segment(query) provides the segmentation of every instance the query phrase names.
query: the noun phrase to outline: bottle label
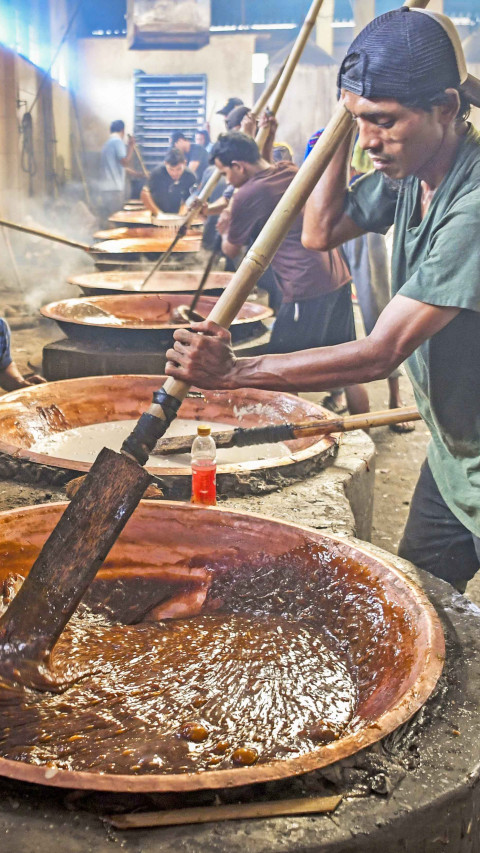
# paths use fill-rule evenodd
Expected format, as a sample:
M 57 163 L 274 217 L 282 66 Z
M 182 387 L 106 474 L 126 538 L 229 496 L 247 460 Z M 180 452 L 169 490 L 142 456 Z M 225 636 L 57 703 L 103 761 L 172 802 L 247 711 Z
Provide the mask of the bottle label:
M 216 505 L 216 464 L 197 466 L 194 462 L 192 465 L 192 502 L 205 505 Z

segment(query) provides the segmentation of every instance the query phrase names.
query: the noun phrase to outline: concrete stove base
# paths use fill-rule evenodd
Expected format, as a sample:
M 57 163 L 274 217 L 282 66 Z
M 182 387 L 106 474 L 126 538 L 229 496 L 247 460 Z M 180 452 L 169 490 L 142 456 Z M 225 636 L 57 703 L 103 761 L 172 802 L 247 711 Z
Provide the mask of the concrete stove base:
M 144 799 L 104 798 L 83 792 L 69 792 L 0 780 L 0 848 L 3 853 L 51 853 L 52 848 L 68 853 L 110 853 L 113 843 L 129 853 L 162 853 L 180 849 L 184 853 L 281 853 L 441 853 L 480 853 L 480 610 L 453 591 L 450 586 L 414 569 L 410 564 L 368 545 L 422 584 L 441 616 L 446 634 L 447 654 L 445 669 L 434 695 L 414 719 L 373 747 L 321 771 L 278 783 L 218 792 L 224 801 L 285 798 L 339 792 L 345 797 L 333 815 L 279 818 L 122 832 L 105 827 L 100 816 L 119 810 L 155 809 L 213 802 L 213 792 L 167 800 L 157 796 Z M 262 497 L 254 496 L 228 501 L 228 507 L 259 512 L 347 536 L 356 533 L 368 539 L 373 478 L 373 444 L 363 432 L 344 435 L 336 460 L 317 476 Z M 22 485 L 8 484 L 18 491 L 17 505 L 64 497 L 62 492 L 38 488 L 32 501 L 33 488 L 26 494 Z
M 84 377 L 117 374 L 145 374 L 150 375 L 163 374 L 166 361 L 164 352 L 156 346 L 141 349 L 131 348 L 115 347 L 101 341 L 93 343 L 65 338 L 46 345 L 43 350 L 43 374 L 48 381 L 54 381 Z M 235 345 L 234 349 L 237 356 L 251 356 L 265 353 L 270 336 L 270 331 Z

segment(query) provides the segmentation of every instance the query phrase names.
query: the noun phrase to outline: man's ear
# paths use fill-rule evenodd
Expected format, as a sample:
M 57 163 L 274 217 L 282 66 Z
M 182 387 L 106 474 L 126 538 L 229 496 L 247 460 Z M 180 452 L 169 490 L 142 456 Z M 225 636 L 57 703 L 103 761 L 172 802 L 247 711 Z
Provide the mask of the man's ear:
M 460 97 L 458 91 L 452 87 L 445 90 L 445 99 L 444 103 L 437 105 L 438 114 L 440 118 L 445 124 L 449 124 L 457 115 L 460 108 Z

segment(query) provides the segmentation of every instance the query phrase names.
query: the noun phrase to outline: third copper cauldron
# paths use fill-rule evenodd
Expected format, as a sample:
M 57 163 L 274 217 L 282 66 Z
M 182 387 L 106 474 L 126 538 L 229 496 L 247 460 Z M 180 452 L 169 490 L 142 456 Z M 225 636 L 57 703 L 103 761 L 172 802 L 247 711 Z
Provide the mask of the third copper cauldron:
M 183 294 L 173 294 L 168 297 L 151 293 L 137 294 L 118 296 L 104 296 L 65 300 L 51 303 L 40 309 L 44 316 L 55 320 L 66 335 L 80 341 L 106 341 L 117 346 L 147 346 L 152 344 L 164 348 L 172 346 L 174 328 L 189 325 L 171 321 L 171 314 L 177 306 L 188 302 Z M 235 343 L 259 336 L 265 332 L 264 322 L 273 316 L 272 310 L 256 303 L 246 302 L 239 311 L 231 327 L 232 339 Z M 197 312 L 206 317 L 216 303 L 216 298 L 202 296 L 197 305 Z
M 278 779 L 310 771 L 341 759 L 384 737 L 412 716 L 430 695 L 443 666 L 444 642 L 438 617 L 421 590 L 387 562 L 370 554 L 365 547 L 312 530 L 262 517 L 185 505 L 144 501 L 132 516 L 85 596 L 102 631 L 103 618 L 114 619 L 117 647 L 96 647 L 89 663 L 106 703 L 90 707 L 87 687 L 81 687 L 83 702 L 75 706 L 76 684 L 58 697 L 25 697 L 26 708 L 37 705 L 40 716 L 27 719 L 26 736 L 36 729 L 36 718 L 52 732 L 36 741 L 22 740 L 22 721 L 6 731 L 0 749 L 0 773 L 11 778 L 63 787 L 118 791 L 175 791 L 228 787 Z M 123 647 L 119 639 L 124 624 L 126 636 L 150 636 L 154 644 L 173 635 L 204 630 L 210 619 L 218 626 L 242 624 L 246 632 L 227 636 L 227 648 L 217 646 L 214 657 L 207 656 L 206 674 L 193 655 L 190 679 L 179 685 L 179 693 L 191 696 L 185 706 L 180 703 L 166 729 L 152 727 L 152 709 L 164 703 L 158 680 L 164 677 L 161 648 L 151 660 L 152 669 L 131 663 L 132 682 L 126 682 L 124 695 L 108 675 Z M 280 672 L 288 672 L 291 650 L 308 625 L 312 644 L 320 631 L 344 659 L 353 688 L 351 707 L 339 736 L 322 743 L 309 727 L 305 745 L 297 747 L 305 736 L 298 730 L 296 713 L 285 715 L 287 693 L 296 701 L 309 690 L 309 679 L 302 685 L 302 671 L 312 674 L 308 653 L 298 661 L 301 676 L 294 682 L 278 680 Z M 0 513 L 0 585 L 11 572 L 24 577 L 66 505 L 52 504 Z M 247 652 L 262 624 L 277 624 L 279 657 L 274 666 L 275 644 L 269 644 L 271 663 Z M 258 760 L 251 766 L 235 766 L 235 742 L 242 732 L 253 739 Z M 162 746 L 162 730 L 178 756 L 184 755 L 188 765 L 171 770 Z M 215 746 L 226 706 L 231 706 L 233 726 L 219 753 Z M 263 741 L 254 740 L 257 727 L 274 731 L 273 757 L 262 753 Z M 205 734 L 188 747 L 188 720 L 201 717 Z M 248 724 L 225 692 L 234 668 L 239 680 L 231 684 Z M 258 699 L 265 694 L 273 704 L 265 719 Z M 175 702 L 175 668 L 164 684 Z M 93 738 L 101 752 L 100 765 L 89 749 Z M 228 660 L 229 647 L 235 648 L 240 658 Z M 278 740 L 286 730 L 290 741 L 282 746 Z M 48 721 L 41 708 L 54 706 Z M 140 751 L 146 762 L 132 765 Z M 255 719 L 250 722 L 250 707 L 257 708 Z M 219 680 L 209 681 L 209 669 Z M 8 702 L 3 716 L 12 714 Z M 300 712 L 311 717 L 308 706 Z M 198 761 L 199 770 L 188 769 Z

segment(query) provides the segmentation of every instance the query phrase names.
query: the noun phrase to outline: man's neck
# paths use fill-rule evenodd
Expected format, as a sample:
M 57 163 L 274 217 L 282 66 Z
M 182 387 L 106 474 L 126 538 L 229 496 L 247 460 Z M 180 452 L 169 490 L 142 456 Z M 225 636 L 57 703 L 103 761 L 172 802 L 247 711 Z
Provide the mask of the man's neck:
M 268 169 L 273 165 L 263 158 L 261 158 L 258 162 L 253 164 L 249 164 L 248 172 L 249 174 L 249 178 L 253 177 L 259 173 Z
M 439 186 L 450 169 L 455 160 L 460 143 L 462 139 L 468 131 L 468 125 L 465 121 L 457 125 L 450 126 L 447 131 L 436 153 L 423 165 L 421 170 L 417 176 L 421 182 L 424 192 L 433 194 Z

